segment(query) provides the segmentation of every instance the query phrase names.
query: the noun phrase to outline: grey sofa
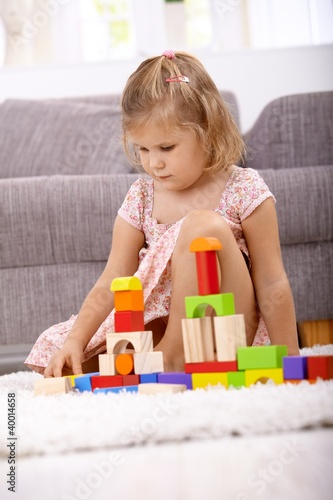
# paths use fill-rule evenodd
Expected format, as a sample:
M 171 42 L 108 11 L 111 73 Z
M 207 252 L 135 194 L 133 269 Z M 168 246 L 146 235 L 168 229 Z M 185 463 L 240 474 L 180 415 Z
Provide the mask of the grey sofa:
M 50 325 L 66 320 L 78 310 L 85 296 L 104 267 L 110 248 L 113 223 L 118 209 L 129 187 L 139 175 L 128 162 L 122 150 L 118 95 L 84 98 L 35 101 L 9 100 L 0 106 L 0 373 L 21 369 L 26 355 L 39 334 Z M 332 266 L 332 204 L 331 195 L 333 171 L 333 92 L 312 95 L 290 96 L 273 102 L 262 112 L 253 128 L 244 138 L 250 149 L 247 165 L 258 169 L 276 196 L 283 256 L 294 294 L 298 321 L 332 318 L 333 271 Z M 237 102 L 232 93 L 223 93 L 236 120 L 239 120 Z M 313 106 L 308 125 L 309 103 Z M 284 126 L 276 126 L 277 117 Z

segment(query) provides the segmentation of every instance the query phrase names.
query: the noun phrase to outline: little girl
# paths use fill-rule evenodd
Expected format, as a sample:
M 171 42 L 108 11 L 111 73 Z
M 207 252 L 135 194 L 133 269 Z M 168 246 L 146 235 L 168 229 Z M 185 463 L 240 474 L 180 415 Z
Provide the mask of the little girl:
M 292 294 L 282 262 L 274 197 L 256 170 L 236 166 L 243 154 L 243 140 L 213 81 L 199 61 L 188 53 L 167 51 L 163 55 L 145 60 L 129 78 L 122 97 L 123 135 L 125 151 L 139 163 L 148 176 L 138 179 L 130 188 L 115 220 L 111 251 L 105 269 L 86 298 L 78 315 L 48 329 L 40 336 L 25 363 L 47 377 L 71 373 L 77 374 L 98 369 L 94 363 L 99 353 L 106 352 L 106 333 L 114 330 L 113 294 L 109 291 L 113 278 L 134 275 L 141 279 L 145 300 L 145 329 L 153 331 L 155 349 L 163 352 L 165 371 L 184 370 L 184 359 L 180 319 L 186 318 L 184 296 L 198 295 L 195 256 L 189 250 L 190 242 L 196 237 L 216 237 L 224 246 L 218 252 L 220 291 L 234 293 L 236 312 L 244 314 L 248 345 L 286 344 L 291 355 L 298 353 L 296 322 Z

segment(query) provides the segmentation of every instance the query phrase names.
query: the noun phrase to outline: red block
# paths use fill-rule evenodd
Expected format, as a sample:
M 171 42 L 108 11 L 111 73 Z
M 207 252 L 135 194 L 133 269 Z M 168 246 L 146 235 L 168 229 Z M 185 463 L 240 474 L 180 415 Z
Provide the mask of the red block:
M 144 315 L 143 311 L 118 311 L 120 312 L 115 312 L 114 316 L 115 324 L 115 332 L 118 333 L 125 332 L 144 331 Z
M 128 375 L 124 375 L 123 378 L 123 384 L 124 386 L 137 385 L 140 383 L 140 376 L 135 374 L 130 374 Z
M 92 391 L 97 388 L 106 388 L 123 386 L 123 376 L 119 375 L 109 376 L 107 375 L 103 376 L 105 375 L 101 376 L 95 376 L 91 377 L 91 385 Z
M 202 251 L 200 252 L 196 252 L 196 264 L 197 268 L 198 288 L 199 295 L 206 295 L 217 294 L 220 292 L 218 275 L 217 266 L 217 257 L 215 251 Z
M 311 379 L 321 378 L 325 380 L 332 379 L 333 377 L 333 355 L 328 356 L 308 356 L 308 378 Z
M 233 361 L 224 361 L 220 362 L 216 361 L 209 362 L 189 363 L 185 363 L 185 373 L 219 373 L 223 372 L 236 371 L 238 370 L 237 365 L 237 360 Z

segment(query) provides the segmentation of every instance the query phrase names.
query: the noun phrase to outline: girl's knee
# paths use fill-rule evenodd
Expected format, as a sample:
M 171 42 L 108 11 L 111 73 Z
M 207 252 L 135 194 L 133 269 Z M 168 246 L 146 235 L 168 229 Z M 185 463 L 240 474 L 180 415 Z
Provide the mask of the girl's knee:
M 223 240 L 228 237 L 233 236 L 231 230 L 223 217 L 215 212 L 208 210 L 193 210 L 186 218 L 183 223 L 179 233 L 178 242 L 189 245 L 193 239 L 200 237 L 215 237 L 223 243 Z

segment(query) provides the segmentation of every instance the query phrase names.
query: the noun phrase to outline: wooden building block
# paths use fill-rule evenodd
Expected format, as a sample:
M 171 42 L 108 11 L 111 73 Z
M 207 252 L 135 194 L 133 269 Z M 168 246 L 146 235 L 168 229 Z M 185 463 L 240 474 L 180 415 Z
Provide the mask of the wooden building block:
M 103 388 L 118 387 L 123 385 L 123 377 L 120 375 L 115 375 L 113 376 L 95 376 L 91 377 L 91 386 L 93 391 L 97 388 Z
M 208 362 L 190 363 L 185 363 L 185 373 L 209 373 L 230 372 L 237 371 L 237 360 L 231 361 L 225 361 L 221 362 L 215 361 Z
M 99 354 L 98 358 L 99 364 L 99 374 L 104 376 L 107 375 L 111 376 L 116 374 L 115 365 L 115 358 L 114 354 Z
M 93 390 L 94 394 L 100 394 L 117 393 L 115 394 L 122 393 L 132 393 L 138 392 L 138 385 L 130 385 L 128 386 L 122 386 L 103 388 L 97 388 Z
M 287 346 L 262 346 L 240 347 L 238 348 L 237 352 L 238 370 L 256 369 L 265 368 L 282 368 L 283 361 L 283 357 L 288 356 Z
M 234 301 L 234 297 L 232 293 L 222 293 L 224 294 L 202 295 L 185 297 L 186 318 L 196 318 L 205 316 L 207 307 L 210 306 L 213 308 L 217 316 L 231 315 L 235 313 Z
M 57 377 L 53 378 L 43 378 L 35 380 L 34 385 L 34 396 L 43 395 L 47 395 L 64 394 L 70 392 L 72 389 L 71 380 L 67 377 Z
M 142 290 L 142 285 L 140 279 L 134 276 L 129 276 L 131 277 L 120 277 L 116 278 L 112 281 L 110 289 L 112 292 L 130 290 Z
M 128 375 L 132 373 L 134 369 L 134 365 L 133 354 L 126 353 L 122 353 L 117 355 L 116 354 L 115 364 L 116 372 L 121 375 Z
M 117 354 L 125 352 L 127 348 L 128 344 L 133 345 L 135 353 L 144 352 L 153 352 L 153 338 L 152 331 L 136 331 L 138 332 L 114 333 L 108 333 L 106 336 L 107 354 Z
M 223 386 L 228 387 L 228 378 L 227 373 L 192 373 L 192 384 L 193 390 L 199 388 L 206 388 L 210 386 L 222 385 Z
M 144 311 L 144 301 L 143 290 L 127 290 L 123 291 L 116 291 L 114 294 L 114 304 L 115 310 L 119 312 L 122 311 Z
M 192 241 L 190 245 L 190 252 L 197 252 L 214 251 L 222 249 L 222 245 L 221 243 L 217 238 L 213 237 L 200 237 L 193 240 Z
M 233 372 L 228 372 L 227 377 L 228 375 L 228 387 L 232 386 L 235 387 L 241 387 L 246 385 L 245 380 L 245 372 L 243 371 L 231 371 Z
M 308 370 L 307 357 L 303 356 L 287 356 L 283 358 L 283 365 L 284 379 L 306 379 L 308 376 Z
M 283 373 L 283 368 L 266 368 L 268 369 L 262 368 L 264 369 L 245 370 L 245 384 L 247 388 L 254 384 L 258 382 L 265 383 L 269 380 L 273 380 L 277 384 L 281 384 L 284 382 Z
M 91 382 L 91 377 L 94 376 L 100 376 L 99 372 L 95 372 L 93 373 L 85 374 L 79 377 L 75 377 L 75 389 L 76 389 L 80 392 L 84 392 L 88 391 L 88 392 L 92 391 Z
M 333 379 L 333 355 L 329 355 L 325 356 L 308 356 L 308 379 L 315 379 L 320 378 L 324 380 Z
M 184 385 L 186 386 L 188 390 L 192 390 L 192 378 L 191 374 L 189 374 L 182 372 L 163 372 L 158 375 L 158 383 L 169 384 L 177 384 Z
M 196 265 L 197 271 L 198 289 L 199 295 L 207 295 L 218 294 L 220 291 L 219 278 L 217 264 L 217 257 L 215 251 L 201 251 L 196 253 Z
M 78 377 L 82 376 L 84 374 L 80 374 L 78 375 L 67 375 L 62 377 L 64 378 L 68 378 L 70 380 L 72 388 L 73 387 L 75 387 L 75 379 Z
M 170 392 L 174 393 L 186 391 L 187 387 L 183 384 L 179 384 L 159 383 L 146 383 L 142 384 L 139 384 L 138 388 L 138 392 L 142 394 L 154 394 L 164 392 Z
M 135 374 L 130 374 L 128 375 L 124 375 L 123 378 L 123 384 L 124 386 L 137 385 L 140 383 L 140 376 Z
M 114 314 L 114 326 L 115 332 L 123 333 L 124 332 L 129 332 L 144 331 L 144 311 L 116 311 Z
M 138 374 L 162 372 L 164 371 L 163 357 L 163 353 L 160 351 L 155 351 L 153 352 L 148 352 L 134 353 L 134 370 L 135 374 Z
M 237 359 L 237 349 L 240 347 L 245 347 L 247 344 L 244 318 L 243 314 L 239 314 L 235 315 L 214 317 L 214 331 L 217 359 L 219 361 L 231 361 Z
M 141 384 L 146 383 L 158 383 L 158 372 L 155 373 L 143 374 L 141 374 L 139 375 Z
M 208 315 L 207 317 L 187 319 L 182 319 L 181 323 L 184 351 L 185 363 L 194 363 L 208 361 L 214 361 L 215 356 L 214 349 L 212 323 L 211 319 Z

